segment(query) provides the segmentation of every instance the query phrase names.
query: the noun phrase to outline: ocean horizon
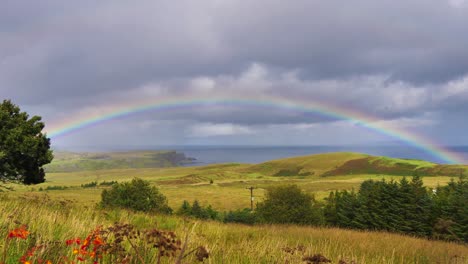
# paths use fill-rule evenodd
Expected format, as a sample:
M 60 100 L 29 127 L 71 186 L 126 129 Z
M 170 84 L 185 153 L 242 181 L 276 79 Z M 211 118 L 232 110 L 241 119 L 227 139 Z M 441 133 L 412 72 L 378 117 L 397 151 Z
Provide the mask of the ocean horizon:
M 173 145 L 165 146 L 125 146 L 103 147 L 76 147 L 65 149 L 56 149 L 60 151 L 96 152 L 119 151 L 144 150 L 173 150 L 184 154 L 188 157 L 197 159 L 192 163 L 186 166 L 196 166 L 221 163 L 247 163 L 254 164 L 277 159 L 299 156 L 333 152 L 356 152 L 379 156 L 386 156 L 396 158 L 425 160 L 437 163 L 446 164 L 447 162 L 432 153 L 419 148 L 401 145 L 395 146 L 255 146 L 211 145 L 204 146 L 196 145 L 187 145 L 183 146 Z M 450 146 L 445 148 L 468 160 L 468 146 Z

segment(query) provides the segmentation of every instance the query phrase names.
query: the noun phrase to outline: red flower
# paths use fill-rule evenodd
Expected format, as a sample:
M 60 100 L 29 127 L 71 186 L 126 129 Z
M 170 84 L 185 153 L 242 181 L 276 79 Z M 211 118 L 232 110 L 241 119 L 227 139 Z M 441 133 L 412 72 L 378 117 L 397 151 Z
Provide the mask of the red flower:
M 80 245 L 81 241 L 80 238 L 75 238 L 77 239 L 72 239 L 66 240 L 66 245 L 69 246 L 73 244 L 75 244 Z
M 22 225 L 22 226 L 9 232 L 8 237 L 9 238 L 17 238 L 26 239 L 29 233 L 26 228 L 28 227 L 26 225 Z

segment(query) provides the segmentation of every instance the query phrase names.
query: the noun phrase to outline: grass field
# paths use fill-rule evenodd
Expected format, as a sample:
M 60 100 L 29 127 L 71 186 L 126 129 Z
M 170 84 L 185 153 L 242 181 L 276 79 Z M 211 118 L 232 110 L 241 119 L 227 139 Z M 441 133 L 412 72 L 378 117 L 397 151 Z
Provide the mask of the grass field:
M 303 263 L 302 257 L 321 254 L 336 263 L 342 260 L 346 263 L 397 263 L 468 263 L 468 249 L 466 245 L 421 239 L 381 232 L 365 232 L 328 228 L 320 228 L 280 225 L 246 226 L 206 221 L 197 223 L 189 237 L 188 249 L 204 246 L 210 253 L 210 257 L 205 263 Z M 13 198 L 2 195 L 0 202 L 0 209 L 5 215 L 0 221 L 0 235 L 5 236 L 6 232 L 16 226 L 13 221 L 19 221 L 27 225 L 31 234 L 29 240 L 15 242 L 14 247 L 10 246 L 8 263 L 19 263 L 12 260 L 19 258 L 31 242 L 39 243 L 52 242 L 61 246 L 61 250 L 47 256 L 53 259 L 65 255 L 73 257 L 72 249 L 66 247 L 64 241 L 71 238 L 84 237 L 97 226 L 109 226 L 116 222 L 130 223 L 141 229 L 148 228 L 155 228 L 174 231 L 178 237 L 183 238 L 189 228 L 196 222 L 192 220 L 188 222 L 181 218 L 169 216 L 158 216 L 122 211 L 105 211 L 75 203 L 50 199 L 45 195 L 29 195 Z M 193 254 L 184 259 L 184 263 L 197 263 Z M 174 263 L 174 258 L 166 260 L 162 263 Z M 5 246 L 4 240 L 0 240 L 0 246 Z
M 446 184 L 461 171 L 466 174 L 466 166 L 444 166 L 422 161 L 384 158 L 355 153 L 331 153 L 278 160 L 255 165 L 245 164 L 219 164 L 200 167 L 132 168 L 81 170 L 66 172 L 48 172 L 45 183 L 33 186 L 10 185 L 14 190 L 1 194 L 0 209 L 5 217 L 0 221 L 2 233 L 12 228 L 12 221 L 17 220 L 28 224 L 32 232 L 37 232 L 37 239 L 47 241 L 62 241 L 68 238 L 86 235 L 92 228 L 101 224 L 110 225 L 115 222 L 131 223 L 140 228 L 156 227 L 174 231 L 180 236 L 184 236 L 187 225 L 182 218 L 167 216 L 153 216 L 123 211 L 104 211 L 95 208 L 104 187 L 84 188 L 80 185 L 92 182 L 127 181 L 137 177 L 147 180 L 158 187 L 167 198 L 171 207 L 177 209 L 184 200 L 192 201 L 196 199 L 203 205 L 211 204 L 214 208 L 221 211 L 250 207 L 250 192 L 246 188 L 252 186 L 257 187 L 254 192 L 256 201 L 261 200 L 267 187 L 293 183 L 322 200 L 332 190 L 357 189 L 364 180 L 375 179 L 398 180 L 414 173 L 402 174 L 403 171 L 434 171 L 436 175 L 427 175 L 422 178 L 426 186 L 433 187 Z M 330 228 L 321 228 L 290 226 L 248 226 L 225 224 L 214 222 L 199 222 L 192 235 L 190 247 L 205 246 L 212 252 L 208 263 L 301 263 L 304 255 L 322 254 L 337 264 L 340 259 L 350 264 L 353 259 L 357 263 L 468 263 L 468 246 L 408 237 L 380 232 L 363 232 Z M 396 170 L 389 173 L 359 173 L 370 169 L 383 168 L 387 172 L 393 166 Z M 366 166 L 357 171 L 355 163 Z M 291 250 L 299 246 L 301 250 L 291 254 Z M 184 263 L 194 263 L 193 255 Z M 61 186 L 56 190 L 46 190 L 55 186 Z M 338 171 L 343 174 L 329 173 Z M 17 250 L 22 249 L 18 243 Z

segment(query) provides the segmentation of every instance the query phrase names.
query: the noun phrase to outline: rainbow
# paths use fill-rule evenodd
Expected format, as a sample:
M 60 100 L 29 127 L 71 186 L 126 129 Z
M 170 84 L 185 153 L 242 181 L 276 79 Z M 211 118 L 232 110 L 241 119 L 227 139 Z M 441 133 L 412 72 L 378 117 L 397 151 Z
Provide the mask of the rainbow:
M 46 128 L 47 134 L 50 138 L 58 138 L 79 130 L 110 120 L 149 111 L 165 111 L 187 107 L 204 106 L 237 106 L 260 107 L 270 107 L 294 111 L 311 112 L 342 120 L 348 120 L 360 126 L 394 138 L 406 144 L 420 149 L 438 159 L 451 164 L 457 163 L 460 164 L 464 162 L 464 158 L 442 147 L 425 137 L 408 131 L 379 122 L 377 118 L 352 109 L 348 109 L 340 107 L 327 103 L 296 100 L 292 101 L 284 98 L 268 97 L 264 96 L 253 99 L 251 98 L 231 97 L 224 97 L 196 98 L 190 97 L 162 98 L 155 100 L 141 101 L 137 102 L 106 106 L 101 110 L 97 112 L 80 114 L 54 124 Z

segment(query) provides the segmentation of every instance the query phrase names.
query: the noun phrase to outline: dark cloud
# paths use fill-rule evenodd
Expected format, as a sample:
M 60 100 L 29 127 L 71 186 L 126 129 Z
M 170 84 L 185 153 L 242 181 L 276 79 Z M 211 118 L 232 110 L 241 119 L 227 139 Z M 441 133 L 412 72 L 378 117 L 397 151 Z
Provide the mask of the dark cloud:
M 468 59 L 467 46 L 468 4 L 463 1 L 386 1 L 357 0 L 349 2 L 300 0 L 291 2 L 275 1 L 141 1 L 137 3 L 129 1 L 18 1 L 0 0 L 0 94 L 43 116 L 47 122 L 53 123 L 85 111 L 147 99 L 165 97 L 207 97 L 213 95 L 228 97 L 238 95 L 251 98 L 274 97 L 290 100 L 315 101 L 360 111 L 385 121 L 422 120 L 432 117 L 431 129 L 440 139 L 445 135 L 444 128 L 456 128 L 456 120 L 450 115 L 461 116 L 467 113 L 468 89 Z M 176 122 L 172 129 L 187 131 L 198 124 L 203 128 L 196 131 L 210 131 L 210 126 L 221 131 L 251 131 L 238 141 L 254 137 L 255 131 L 266 131 L 252 126 L 290 125 L 293 130 L 296 124 L 332 124 L 338 120 L 329 116 L 292 110 L 235 106 L 199 107 L 142 114 L 138 121 Z M 456 132 L 450 132 L 451 137 L 468 141 Z M 280 126 L 284 133 L 292 131 Z M 271 138 L 280 138 L 280 132 Z

